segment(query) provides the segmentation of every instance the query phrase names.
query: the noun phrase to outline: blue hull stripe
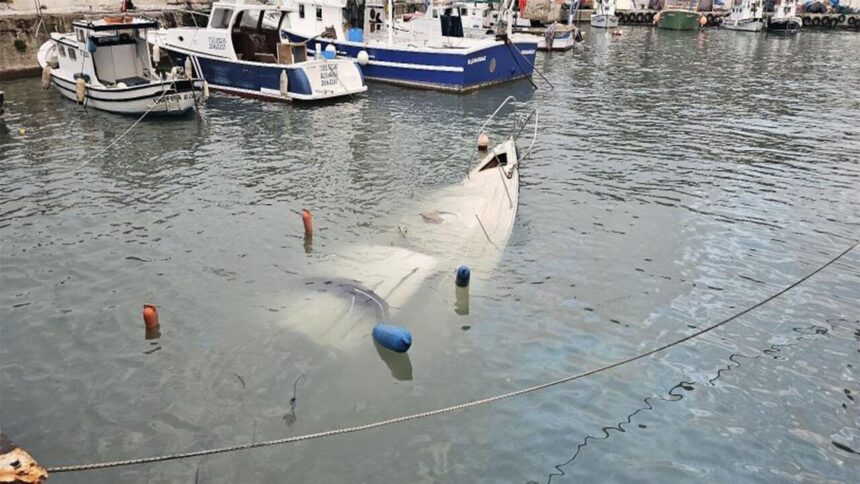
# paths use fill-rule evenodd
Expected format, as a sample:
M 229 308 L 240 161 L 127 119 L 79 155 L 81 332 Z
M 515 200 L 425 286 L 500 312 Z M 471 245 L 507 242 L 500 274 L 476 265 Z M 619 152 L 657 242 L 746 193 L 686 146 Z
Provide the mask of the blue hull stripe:
M 186 55 L 192 55 L 195 65 L 199 66 L 199 75 L 212 85 L 230 87 L 260 93 L 263 88 L 279 92 L 280 88 L 280 77 L 282 72 L 286 71 L 288 78 L 288 93 L 303 95 L 312 95 L 312 89 L 305 73 L 302 69 L 283 65 L 258 65 L 227 60 L 214 59 L 210 57 L 190 54 L 167 48 L 167 52 L 174 64 L 179 66 L 184 65 Z
M 364 78 L 443 90 L 465 91 L 479 88 L 483 86 L 505 82 L 532 75 L 535 60 L 536 42 L 515 42 L 511 44 L 497 43 L 486 48 L 467 53 L 454 51 L 430 52 L 404 49 L 369 47 L 365 45 L 326 40 L 310 40 L 308 44 L 308 51 L 314 51 L 318 42 L 323 49 L 330 44 L 334 44 L 338 55 L 355 59 L 362 50 L 367 51 L 371 62 L 361 68 Z M 287 31 L 282 31 L 282 36 L 286 36 L 291 42 L 301 42 L 308 39 Z

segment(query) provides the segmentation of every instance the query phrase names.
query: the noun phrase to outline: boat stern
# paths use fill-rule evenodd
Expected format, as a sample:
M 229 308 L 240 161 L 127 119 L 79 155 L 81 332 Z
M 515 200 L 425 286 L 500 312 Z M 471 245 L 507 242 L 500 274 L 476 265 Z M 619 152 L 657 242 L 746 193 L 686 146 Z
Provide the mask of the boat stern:
M 304 75 L 303 82 L 296 86 L 290 86 L 288 90 L 290 98 L 305 101 L 332 99 L 344 96 L 349 96 L 367 91 L 366 82 L 357 63 L 348 59 L 321 59 L 307 61 L 299 64 Z

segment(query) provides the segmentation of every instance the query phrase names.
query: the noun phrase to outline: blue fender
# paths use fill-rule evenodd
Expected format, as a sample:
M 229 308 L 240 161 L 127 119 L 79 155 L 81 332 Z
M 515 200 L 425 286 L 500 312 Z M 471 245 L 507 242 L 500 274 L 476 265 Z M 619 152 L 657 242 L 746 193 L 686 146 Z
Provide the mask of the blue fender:
M 372 334 L 374 340 L 379 344 L 387 349 L 400 353 L 405 353 L 411 347 L 412 339 L 411 333 L 408 329 L 398 326 L 378 323 L 373 329 Z

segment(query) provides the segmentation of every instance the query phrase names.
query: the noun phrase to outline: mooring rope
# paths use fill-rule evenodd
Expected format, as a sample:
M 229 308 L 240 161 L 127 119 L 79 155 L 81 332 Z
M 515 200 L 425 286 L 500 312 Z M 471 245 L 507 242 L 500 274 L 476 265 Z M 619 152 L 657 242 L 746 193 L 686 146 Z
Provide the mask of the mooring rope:
M 645 358 L 696 338 L 722 326 L 766 304 L 798 286 L 840 259 L 856 247 L 860 241 L 855 243 L 827 262 L 802 278 L 763 300 L 714 324 L 676 340 L 643 353 L 583 372 L 511 392 L 429 411 L 398 417 L 361 425 L 278 439 L 255 443 L 240 444 L 226 447 L 166 455 L 96 463 L 53 467 L 47 469 L 49 473 L 58 473 L 91 470 L 160 462 L 197 457 L 286 444 L 363 431 L 457 411 L 493 403 L 518 396 L 539 391 L 613 369 Z
M 125 137 L 130 132 L 154 109 L 164 97 L 175 85 L 176 81 L 175 77 L 172 82 L 142 115 L 124 132 L 116 138 L 104 148 L 100 151 L 83 162 L 79 168 L 81 168 L 98 158 L 109 150 Z M 191 77 L 192 88 L 195 80 Z

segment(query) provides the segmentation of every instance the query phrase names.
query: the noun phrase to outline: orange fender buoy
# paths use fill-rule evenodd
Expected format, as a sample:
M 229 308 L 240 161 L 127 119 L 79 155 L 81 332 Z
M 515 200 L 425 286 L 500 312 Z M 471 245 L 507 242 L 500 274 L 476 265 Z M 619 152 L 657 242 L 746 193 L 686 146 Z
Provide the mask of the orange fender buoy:
M 157 308 L 155 305 L 148 304 L 144 304 L 142 313 L 145 325 L 148 328 L 155 328 L 159 327 L 159 320 Z
M 484 151 L 488 149 L 490 141 L 489 136 L 486 132 L 482 132 L 479 136 L 477 144 L 479 150 Z
M 708 21 L 706 17 L 704 16 L 700 16 L 699 21 L 700 26 L 704 27 L 705 26 L 707 25 Z
M 306 209 L 302 209 L 302 219 L 304 227 L 305 236 L 312 236 L 313 232 L 313 216 L 311 212 Z

